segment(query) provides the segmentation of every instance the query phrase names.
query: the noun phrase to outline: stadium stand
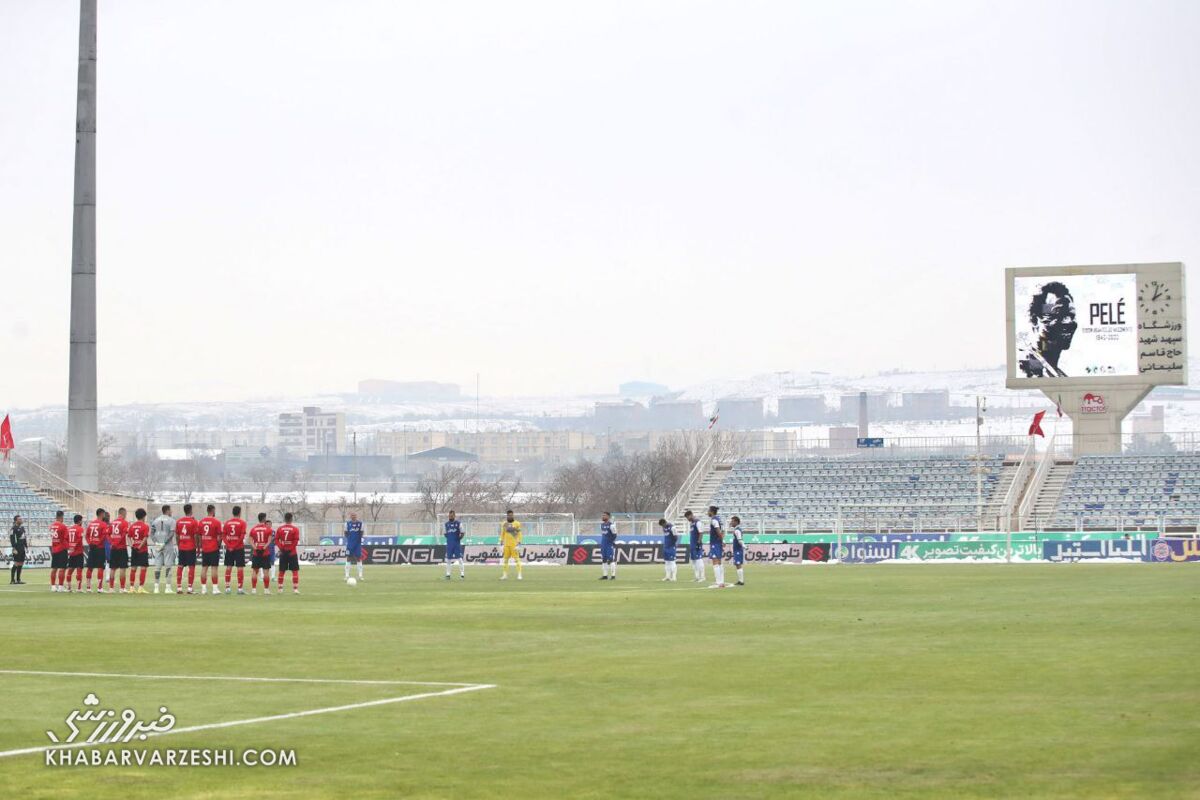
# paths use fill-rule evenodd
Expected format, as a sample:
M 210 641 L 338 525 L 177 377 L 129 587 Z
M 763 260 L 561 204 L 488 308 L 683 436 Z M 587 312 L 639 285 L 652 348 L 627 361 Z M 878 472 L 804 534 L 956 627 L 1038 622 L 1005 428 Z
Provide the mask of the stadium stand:
M 917 518 L 969 514 L 976 501 L 975 460 L 951 455 L 907 458 L 789 458 L 751 457 L 739 459 L 728 472 L 714 495 L 714 502 L 726 514 L 782 520 L 800 518 L 829 519 L 856 509 L 869 509 L 872 516 L 887 522 L 907 523 Z M 991 507 L 999 485 L 1004 460 L 1002 455 L 984 455 L 983 503 Z
M 49 525 L 60 506 L 33 490 L 5 475 L 0 475 L 0 520 L 4 522 L 5 531 L 10 526 L 14 515 L 19 513 L 23 516 L 26 528 L 31 532 L 40 531 Z
M 1161 455 L 1080 455 L 1059 499 L 1053 519 L 1053 528 L 1087 528 L 1108 527 L 1119 523 L 1128 526 L 1157 526 L 1161 520 L 1165 525 L 1177 526 L 1194 525 L 1200 517 L 1200 453 Z

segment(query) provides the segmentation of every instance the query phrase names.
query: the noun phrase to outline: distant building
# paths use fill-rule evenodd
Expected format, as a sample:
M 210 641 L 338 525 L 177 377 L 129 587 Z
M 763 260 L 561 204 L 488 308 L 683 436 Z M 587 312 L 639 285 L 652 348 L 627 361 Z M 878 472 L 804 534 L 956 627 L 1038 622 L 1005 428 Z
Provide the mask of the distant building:
M 778 402 L 778 422 L 783 423 L 818 423 L 826 420 L 827 412 L 824 396 L 820 395 L 799 395 L 781 397 Z
M 595 428 L 602 431 L 607 430 L 618 431 L 645 430 L 647 421 L 647 409 L 642 404 L 630 401 L 620 402 L 598 402 L 595 406 Z
M 949 415 L 949 390 L 939 390 L 937 391 L 905 392 L 901 397 L 903 415 L 905 419 L 936 420 L 947 419 Z
M 374 449 L 377 454 L 397 458 L 404 458 L 418 452 L 448 447 L 475 454 L 481 462 L 524 462 L 535 461 L 560 462 L 573 460 L 596 447 L 596 434 L 577 431 L 540 431 L 453 432 L 403 431 L 380 432 L 375 434 Z
M 386 478 L 392 475 L 392 458 L 385 456 L 343 455 L 310 455 L 307 459 L 307 471 L 314 475 L 356 476 L 366 478 Z
M 890 419 L 892 410 L 888 402 L 888 393 L 867 393 L 867 409 L 869 420 L 875 422 Z M 840 395 L 839 420 L 843 422 L 859 422 L 859 412 L 860 392 L 854 392 Z
M 654 402 L 649 406 L 648 427 L 653 430 L 688 430 L 704 428 L 707 422 L 701 401 L 672 401 Z
M 620 396 L 625 397 L 636 397 L 660 395 L 667 394 L 671 390 L 667 386 L 655 383 L 642 381 L 632 381 L 620 384 L 619 389 Z
M 371 379 L 358 382 L 358 394 L 363 397 L 377 400 L 398 401 L 453 401 L 461 398 L 461 391 L 459 385 L 426 381 L 405 382 Z
M 718 401 L 717 406 L 719 413 L 718 428 L 728 430 L 748 430 L 761 428 L 765 425 L 764 414 L 764 402 L 761 398 L 725 398 Z
M 279 433 L 278 444 L 294 456 L 336 454 L 344 452 L 346 444 L 345 421 L 344 414 L 340 412 L 321 412 L 320 407 L 304 407 L 301 413 L 284 413 L 279 415 Z
M 857 449 L 857 440 L 859 432 L 857 427 L 848 427 L 830 427 L 828 434 L 830 450 L 845 451 L 853 451 Z

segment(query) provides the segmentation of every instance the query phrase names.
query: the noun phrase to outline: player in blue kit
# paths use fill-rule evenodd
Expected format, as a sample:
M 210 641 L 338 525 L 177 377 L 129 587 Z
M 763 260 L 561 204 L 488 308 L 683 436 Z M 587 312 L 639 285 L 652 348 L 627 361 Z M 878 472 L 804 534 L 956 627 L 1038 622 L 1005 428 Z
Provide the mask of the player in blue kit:
M 689 559 L 693 567 L 694 582 L 701 583 L 705 582 L 704 550 L 700 528 L 700 523 L 691 510 L 686 510 L 684 514 L 685 518 L 689 524 Z
M 445 571 L 444 579 L 448 581 L 451 577 L 451 568 L 453 563 L 457 561 L 460 573 L 460 580 L 465 579 L 465 563 L 463 545 L 463 538 L 464 534 L 461 526 L 461 522 L 456 519 L 455 511 L 451 510 L 448 514 L 448 518 L 444 525 L 444 535 L 446 542 Z
M 344 571 L 345 579 L 349 581 L 351 563 L 357 564 L 357 577 L 359 581 L 363 580 L 363 523 L 358 518 L 356 512 L 350 512 L 350 518 L 345 524 L 346 561 Z
M 602 575 L 600 580 L 616 580 L 617 576 L 616 551 L 616 545 L 617 535 L 614 523 L 612 523 L 610 513 L 606 511 L 602 514 L 601 531 L 601 547 Z
M 737 573 L 737 586 L 744 586 L 744 562 L 745 554 L 742 533 L 740 526 L 740 518 L 736 515 L 731 517 L 731 527 L 730 531 L 732 550 L 732 557 Z
M 715 582 L 709 588 L 725 588 L 724 577 L 724 533 L 717 506 L 710 506 L 707 513 L 709 520 L 709 557 L 712 562 Z
M 678 536 L 674 533 L 673 525 L 661 518 L 658 522 L 663 532 L 663 551 L 665 575 L 662 581 L 675 581 L 677 577 L 677 552 Z

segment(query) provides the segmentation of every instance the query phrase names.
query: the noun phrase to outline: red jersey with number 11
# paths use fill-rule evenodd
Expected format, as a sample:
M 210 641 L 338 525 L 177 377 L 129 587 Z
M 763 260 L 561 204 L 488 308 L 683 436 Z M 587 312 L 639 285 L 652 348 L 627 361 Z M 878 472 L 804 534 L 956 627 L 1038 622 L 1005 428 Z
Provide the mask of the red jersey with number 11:
M 259 555 L 264 555 L 268 552 L 271 542 L 273 533 L 269 524 L 258 524 L 250 530 L 249 535 L 253 552 Z

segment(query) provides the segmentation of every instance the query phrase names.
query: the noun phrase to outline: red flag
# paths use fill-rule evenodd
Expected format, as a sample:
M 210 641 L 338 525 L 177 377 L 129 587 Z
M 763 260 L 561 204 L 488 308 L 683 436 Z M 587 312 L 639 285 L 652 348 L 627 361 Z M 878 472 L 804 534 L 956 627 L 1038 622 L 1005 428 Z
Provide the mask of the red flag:
M 708 429 L 712 429 L 716 424 L 719 418 L 719 408 L 709 420 L 709 424 Z
M 1044 410 L 1037 412 L 1034 416 L 1032 423 L 1029 428 L 1028 435 L 1031 436 L 1036 435 L 1044 437 L 1044 433 L 1041 427 L 1041 422 L 1046 413 Z
M 2 423 L 0 423 L 0 452 L 2 452 L 4 460 L 7 461 L 9 457 L 9 451 L 15 448 L 9 417 L 7 413 Z

